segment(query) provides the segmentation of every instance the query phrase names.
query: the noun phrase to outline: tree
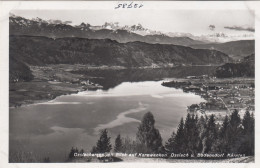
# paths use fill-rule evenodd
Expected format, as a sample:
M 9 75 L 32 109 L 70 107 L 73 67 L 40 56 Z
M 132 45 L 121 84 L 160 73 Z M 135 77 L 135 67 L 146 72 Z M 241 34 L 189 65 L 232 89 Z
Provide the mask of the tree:
M 188 113 L 185 120 L 184 129 L 183 137 L 184 151 L 182 152 L 186 152 L 189 151 L 189 146 L 188 148 L 189 144 L 188 146 L 189 141 L 189 137 L 188 137 L 192 128 L 191 123 L 191 117 L 190 113 Z
M 234 110 L 230 117 L 230 119 L 228 129 L 227 136 L 228 134 L 228 146 L 230 147 L 230 151 L 228 152 L 238 152 L 237 149 L 239 148 L 241 141 L 241 134 L 242 130 L 240 126 L 241 122 L 241 120 L 239 114 L 237 110 Z
M 172 153 L 176 152 L 177 154 L 176 150 L 177 151 L 176 139 L 176 135 L 174 131 L 173 132 L 171 136 L 168 140 L 165 145 L 165 148 L 168 153 Z
M 209 119 L 207 123 L 206 129 L 205 136 L 202 142 L 203 146 L 203 150 L 202 151 L 203 153 L 207 153 L 212 151 L 212 147 L 214 146 L 214 142 L 216 141 L 217 135 L 217 131 L 215 122 L 215 118 L 213 114 L 212 114 Z
M 114 151 L 117 152 L 122 152 L 122 140 L 120 135 L 119 133 L 116 139 L 115 138 L 115 142 Z
M 112 148 L 112 145 L 110 143 L 110 137 L 108 137 L 108 132 L 105 128 L 104 130 L 101 130 L 100 135 L 100 137 L 95 147 L 92 148 L 92 152 L 99 153 L 103 153 L 110 152 Z
M 82 148 L 79 153 L 82 154 L 84 153 L 84 150 Z
M 186 152 L 192 154 L 198 153 L 197 152 L 197 148 L 199 145 L 199 134 L 197 125 L 198 117 L 193 114 L 191 116 L 188 112 L 185 122 L 184 129 L 183 141 L 185 146 L 183 151 L 182 149 L 182 152 Z
M 202 139 L 203 140 L 205 136 L 207 123 L 206 122 L 207 118 L 206 120 L 203 116 L 201 116 L 197 123 L 198 132 L 199 134 L 198 133 L 199 140 L 198 147 L 197 145 L 197 150 L 200 152 L 202 152 L 203 147 L 202 143 Z
M 151 153 L 157 153 L 163 150 L 162 139 L 158 129 L 157 129 L 154 127 L 155 121 L 153 116 L 151 112 L 147 112 L 144 116 L 141 123 L 138 128 L 137 136 L 137 140 L 140 146 L 140 152 Z
M 242 121 L 243 129 L 243 133 L 245 134 L 254 132 L 254 118 L 252 113 L 252 117 L 249 112 L 250 111 L 246 111 L 245 115 L 244 116 Z
M 243 118 L 242 123 L 243 127 L 242 136 L 241 134 L 239 149 L 238 149 L 240 153 L 243 153 L 247 155 L 254 155 L 254 137 L 255 139 L 254 133 L 255 135 L 254 130 L 255 125 L 254 122 L 254 118 L 253 113 L 251 116 L 250 114 L 247 110 Z
M 191 127 L 190 134 L 189 132 L 185 133 L 190 136 L 187 137 L 189 137 L 189 141 L 188 145 L 190 149 L 190 153 L 195 154 L 198 152 L 198 147 L 200 142 L 199 133 L 199 129 L 197 124 L 198 122 L 198 116 L 193 114 L 191 117 L 191 124 L 190 122 Z
M 219 134 L 222 139 L 225 139 L 227 136 L 228 127 L 229 123 L 229 119 L 227 115 L 226 115 L 223 122 L 222 126 L 220 130 L 220 134 Z
M 91 153 L 97 153 L 97 151 L 96 146 L 93 146 L 91 150 Z
M 238 129 L 241 122 L 240 116 L 239 115 L 238 110 L 235 109 L 231 115 L 230 124 L 230 125 L 233 130 L 233 131 Z
M 185 136 L 184 123 L 183 118 L 181 118 L 180 123 L 178 127 L 177 133 L 175 138 L 176 150 L 175 152 L 180 152 L 184 151 L 184 142 Z
M 220 138 L 218 145 L 217 144 L 218 148 L 217 152 L 224 153 L 228 153 L 229 149 L 228 140 L 228 135 L 229 123 L 229 119 L 227 115 L 226 115 L 223 122 L 219 132 L 219 140 Z
M 70 158 L 68 159 L 70 159 L 74 158 L 74 154 L 77 153 L 77 149 L 75 149 L 72 147 L 68 157 Z
M 137 151 L 137 145 L 136 141 L 133 140 L 127 136 L 128 137 L 122 138 L 122 152 L 125 153 L 136 153 Z
M 184 134 L 185 134 L 184 131 L 184 123 L 183 118 L 181 118 L 176 134 L 175 133 L 174 131 L 171 136 L 165 146 L 166 150 L 169 152 L 173 152 L 177 153 L 185 151 L 184 150 L 184 137 L 185 139 Z

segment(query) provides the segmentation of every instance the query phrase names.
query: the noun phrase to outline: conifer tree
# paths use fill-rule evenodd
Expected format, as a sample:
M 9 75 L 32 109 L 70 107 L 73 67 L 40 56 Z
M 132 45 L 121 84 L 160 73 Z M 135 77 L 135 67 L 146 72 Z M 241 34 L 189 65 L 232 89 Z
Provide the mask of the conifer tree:
M 185 120 L 184 129 L 183 141 L 184 145 L 184 151 L 182 152 L 187 152 L 189 150 L 188 147 L 189 138 L 189 134 L 191 130 L 191 117 L 190 113 L 188 113 Z
M 242 130 L 240 126 L 241 122 L 241 120 L 239 114 L 237 110 L 234 110 L 230 117 L 230 119 L 228 129 L 227 136 L 228 134 L 228 140 L 229 152 L 238 152 L 237 149 L 239 148 L 241 140 L 240 138 Z
M 101 130 L 100 137 L 97 143 L 95 148 L 92 148 L 96 151 L 95 152 L 99 153 L 103 153 L 110 152 L 112 148 L 112 145 L 110 143 L 110 137 L 108 137 L 108 132 L 105 128 L 104 130 Z
M 243 129 L 243 133 L 246 134 L 254 131 L 254 118 L 250 115 L 249 111 L 246 111 L 245 115 L 244 116 L 242 121 Z
M 202 152 L 203 147 L 202 142 L 203 138 L 204 140 L 206 129 L 206 120 L 202 115 L 198 121 L 197 125 L 199 136 L 198 134 L 199 140 L 199 142 L 197 148 L 198 152 Z
M 91 150 L 91 153 L 97 153 L 97 151 L 96 146 L 93 146 Z
M 199 135 L 199 131 L 197 123 L 198 121 L 198 116 L 196 115 L 195 117 L 194 113 L 191 118 L 191 124 L 192 128 L 190 134 L 190 138 L 189 143 L 190 151 L 192 154 L 196 154 L 198 152 L 198 148 L 200 140 Z
M 239 128 L 240 122 L 241 124 L 241 120 L 239 115 L 238 110 L 235 109 L 231 115 L 230 121 L 230 125 L 233 130 L 234 131 Z
M 117 152 L 122 152 L 122 140 L 120 135 L 119 133 L 116 139 L 115 138 L 115 142 L 114 151 Z
M 165 145 L 166 152 L 171 153 L 172 153 L 176 152 L 177 154 L 178 146 L 176 144 L 176 135 L 174 131 L 173 132 L 171 136 L 168 140 Z
M 227 137 L 228 126 L 229 124 L 229 119 L 227 115 L 226 115 L 223 122 L 222 126 L 220 130 L 220 136 L 222 139 Z
M 217 129 L 216 127 L 218 133 L 216 134 L 218 135 L 214 141 L 214 142 L 211 149 L 212 149 L 212 152 L 217 153 L 224 153 L 226 154 L 229 150 L 228 141 L 228 137 L 227 132 L 228 134 L 229 119 L 227 115 L 226 115 L 224 119 L 222 124 L 221 125 L 217 125 Z
M 79 153 L 82 154 L 84 153 L 84 150 L 82 148 Z
M 215 121 L 214 115 L 212 114 L 209 119 L 207 123 L 206 129 L 205 136 L 202 143 L 203 145 L 203 150 L 202 152 L 204 153 L 208 153 L 212 151 L 212 147 L 215 145 L 213 144 L 217 137 L 217 133 Z
M 147 112 L 144 116 L 141 123 L 138 128 L 137 136 L 137 140 L 140 145 L 140 152 L 153 153 L 157 153 L 163 150 L 162 139 L 158 129 L 157 129 L 154 127 L 155 121 L 153 116 L 151 112 Z
M 197 153 L 197 148 L 199 144 L 199 134 L 197 125 L 198 117 L 193 114 L 191 116 L 188 112 L 186 119 L 184 127 L 184 132 L 183 141 L 185 142 L 184 145 L 185 146 L 184 149 L 185 149 L 184 152 L 193 153 L 193 154 Z
M 218 144 L 219 148 L 218 152 L 223 153 L 228 153 L 229 149 L 228 142 L 228 135 L 229 119 L 227 115 L 226 115 L 224 119 L 223 123 L 220 129 L 219 138 L 220 138 L 219 145 Z
M 76 150 L 72 147 L 68 157 L 69 157 L 69 159 L 75 158 L 74 157 L 74 153 L 76 153 Z
M 184 146 L 185 148 L 184 141 L 185 136 L 184 123 L 183 118 L 181 118 L 180 123 L 178 127 L 177 133 L 175 138 L 176 150 L 175 152 L 180 152 L 184 151 Z
M 242 123 L 243 127 L 242 136 L 240 138 L 240 145 L 238 150 L 240 150 L 238 151 L 247 155 L 254 155 L 254 137 L 255 139 L 254 132 L 254 118 L 253 113 L 251 116 L 250 114 L 247 110 L 243 118 Z
M 185 134 L 184 131 L 184 123 L 183 118 L 181 118 L 176 134 L 175 133 L 174 131 L 171 136 L 168 140 L 168 141 L 165 146 L 166 150 L 169 152 L 173 152 L 177 153 L 185 151 L 184 150 L 184 137 L 185 139 L 184 134 Z

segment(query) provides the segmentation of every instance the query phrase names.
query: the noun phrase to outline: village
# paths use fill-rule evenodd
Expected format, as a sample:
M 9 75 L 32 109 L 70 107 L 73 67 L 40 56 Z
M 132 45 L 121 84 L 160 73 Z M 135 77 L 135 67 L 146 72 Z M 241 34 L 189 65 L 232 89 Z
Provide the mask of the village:
M 196 114 L 199 116 L 204 115 L 208 116 L 212 114 L 216 115 L 216 120 L 221 123 L 226 115 L 231 114 L 235 109 L 239 111 L 241 118 L 247 110 L 251 113 L 255 111 L 255 87 L 253 78 L 229 78 L 221 79 L 214 77 L 210 77 L 206 75 L 201 76 L 188 76 L 183 79 L 174 79 L 174 81 L 166 82 L 161 83 L 163 86 L 172 87 L 179 89 L 181 89 L 185 92 L 192 92 L 199 95 L 207 101 L 197 104 L 193 104 L 187 107 L 187 111 L 190 113 Z

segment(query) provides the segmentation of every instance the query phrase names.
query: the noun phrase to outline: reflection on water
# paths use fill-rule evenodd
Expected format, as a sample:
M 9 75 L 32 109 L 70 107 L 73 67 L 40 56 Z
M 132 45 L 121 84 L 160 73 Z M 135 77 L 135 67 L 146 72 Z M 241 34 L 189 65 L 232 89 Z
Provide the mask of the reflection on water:
M 215 66 L 190 66 L 186 67 L 181 67 L 167 68 L 145 69 L 131 69 L 109 70 L 91 70 L 77 71 L 73 73 L 78 73 L 83 74 L 89 79 L 90 77 L 93 82 L 101 84 L 106 89 L 112 88 L 118 85 L 123 82 L 129 82 L 150 81 L 161 80 L 165 78 L 182 78 L 188 76 L 189 76 L 212 75 L 214 72 L 216 68 Z
M 99 125 L 94 129 L 96 134 L 98 134 L 100 130 L 105 129 L 109 129 L 119 126 L 129 123 L 134 122 L 139 122 L 141 121 L 136 119 L 129 117 L 126 116 L 133 113 L 136 113 L 141 112 L 147 110 L 148 105 L 145 105 L 140 102 L 139 103 L 139 107 L 135 109 L 131 109 L 120 113 L 115 120 L 112 121 L 106 124 L 101 124 Z
M 132 78 L 129 71 L 129 78 L 125 77 L 129 81 L 119 82 L 120 78 L 117 76 L 113 82 L 114 88 L 110 87 L 108 90 L 88 91 L 77 94 L 62 96 L 55 99 L 49 102 L 26 106 L 14 109 L 10 109 L 10 153 L 19 150 L 32 152 L 41 158 L 49 156 L 51 161 L 64 162 L 72 146 L 82 148 L 87 152 L 94 146 L 98 138 L 99 129 L 108 128 L 112 143 L 119 132 L 123 136 L 128 136 L 134 138 L 137 131 L 138 125 L 143 116 L 147 111 L 151 111 L 154 115 L 156 122 L 156 126 L 159 130 L 165 143 L 170 136 L 172 131 L 176 129 L 181 118 L 186 115 L 186 107 L 191 104 L 205 101 L 198 96 L 190 93 L 185 93 L 181 90 L 161 86 L 162 81 L 147 81 L 149 75 L 145 78 L 138 80 L 143 82 L 128 82 L 132 80 L 135 81 L 139 78 Z M 149 72 L 151 75 L 157 72 Z M 111 76 L 110 82 L 113 78 Z M 160 76 L 162 79 L 164 76 Z

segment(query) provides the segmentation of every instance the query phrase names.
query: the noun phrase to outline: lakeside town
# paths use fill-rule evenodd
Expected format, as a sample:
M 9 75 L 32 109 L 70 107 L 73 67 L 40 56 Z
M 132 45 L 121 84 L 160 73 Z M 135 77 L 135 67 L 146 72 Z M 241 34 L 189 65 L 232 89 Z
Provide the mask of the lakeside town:
M 226 78 L 222 79 L 214 77 L 210 77 L 207 75 L 203 75 L 201 76 L 188 76 L 185 78 L 179 79 L 175 79 L 169 82 L 163 82 L 162 84 L 163 86 L 172 87 L 179 89 L 183 89 L 184 92 L 192 92 L 200 96 L 207 101 L 197 104 L 193 104 L 187 107 L 187 111 L 194 114 L 208 116 L 212 114 L 216 116 L 217 121 L 221 124 L 225 116 L 231 114 L 235 109 L 239 111 L 240 116 L 243 116 L 246 111 L 248 111 L 251 113 L 255 111 L 255 91 L 254 78 Z

